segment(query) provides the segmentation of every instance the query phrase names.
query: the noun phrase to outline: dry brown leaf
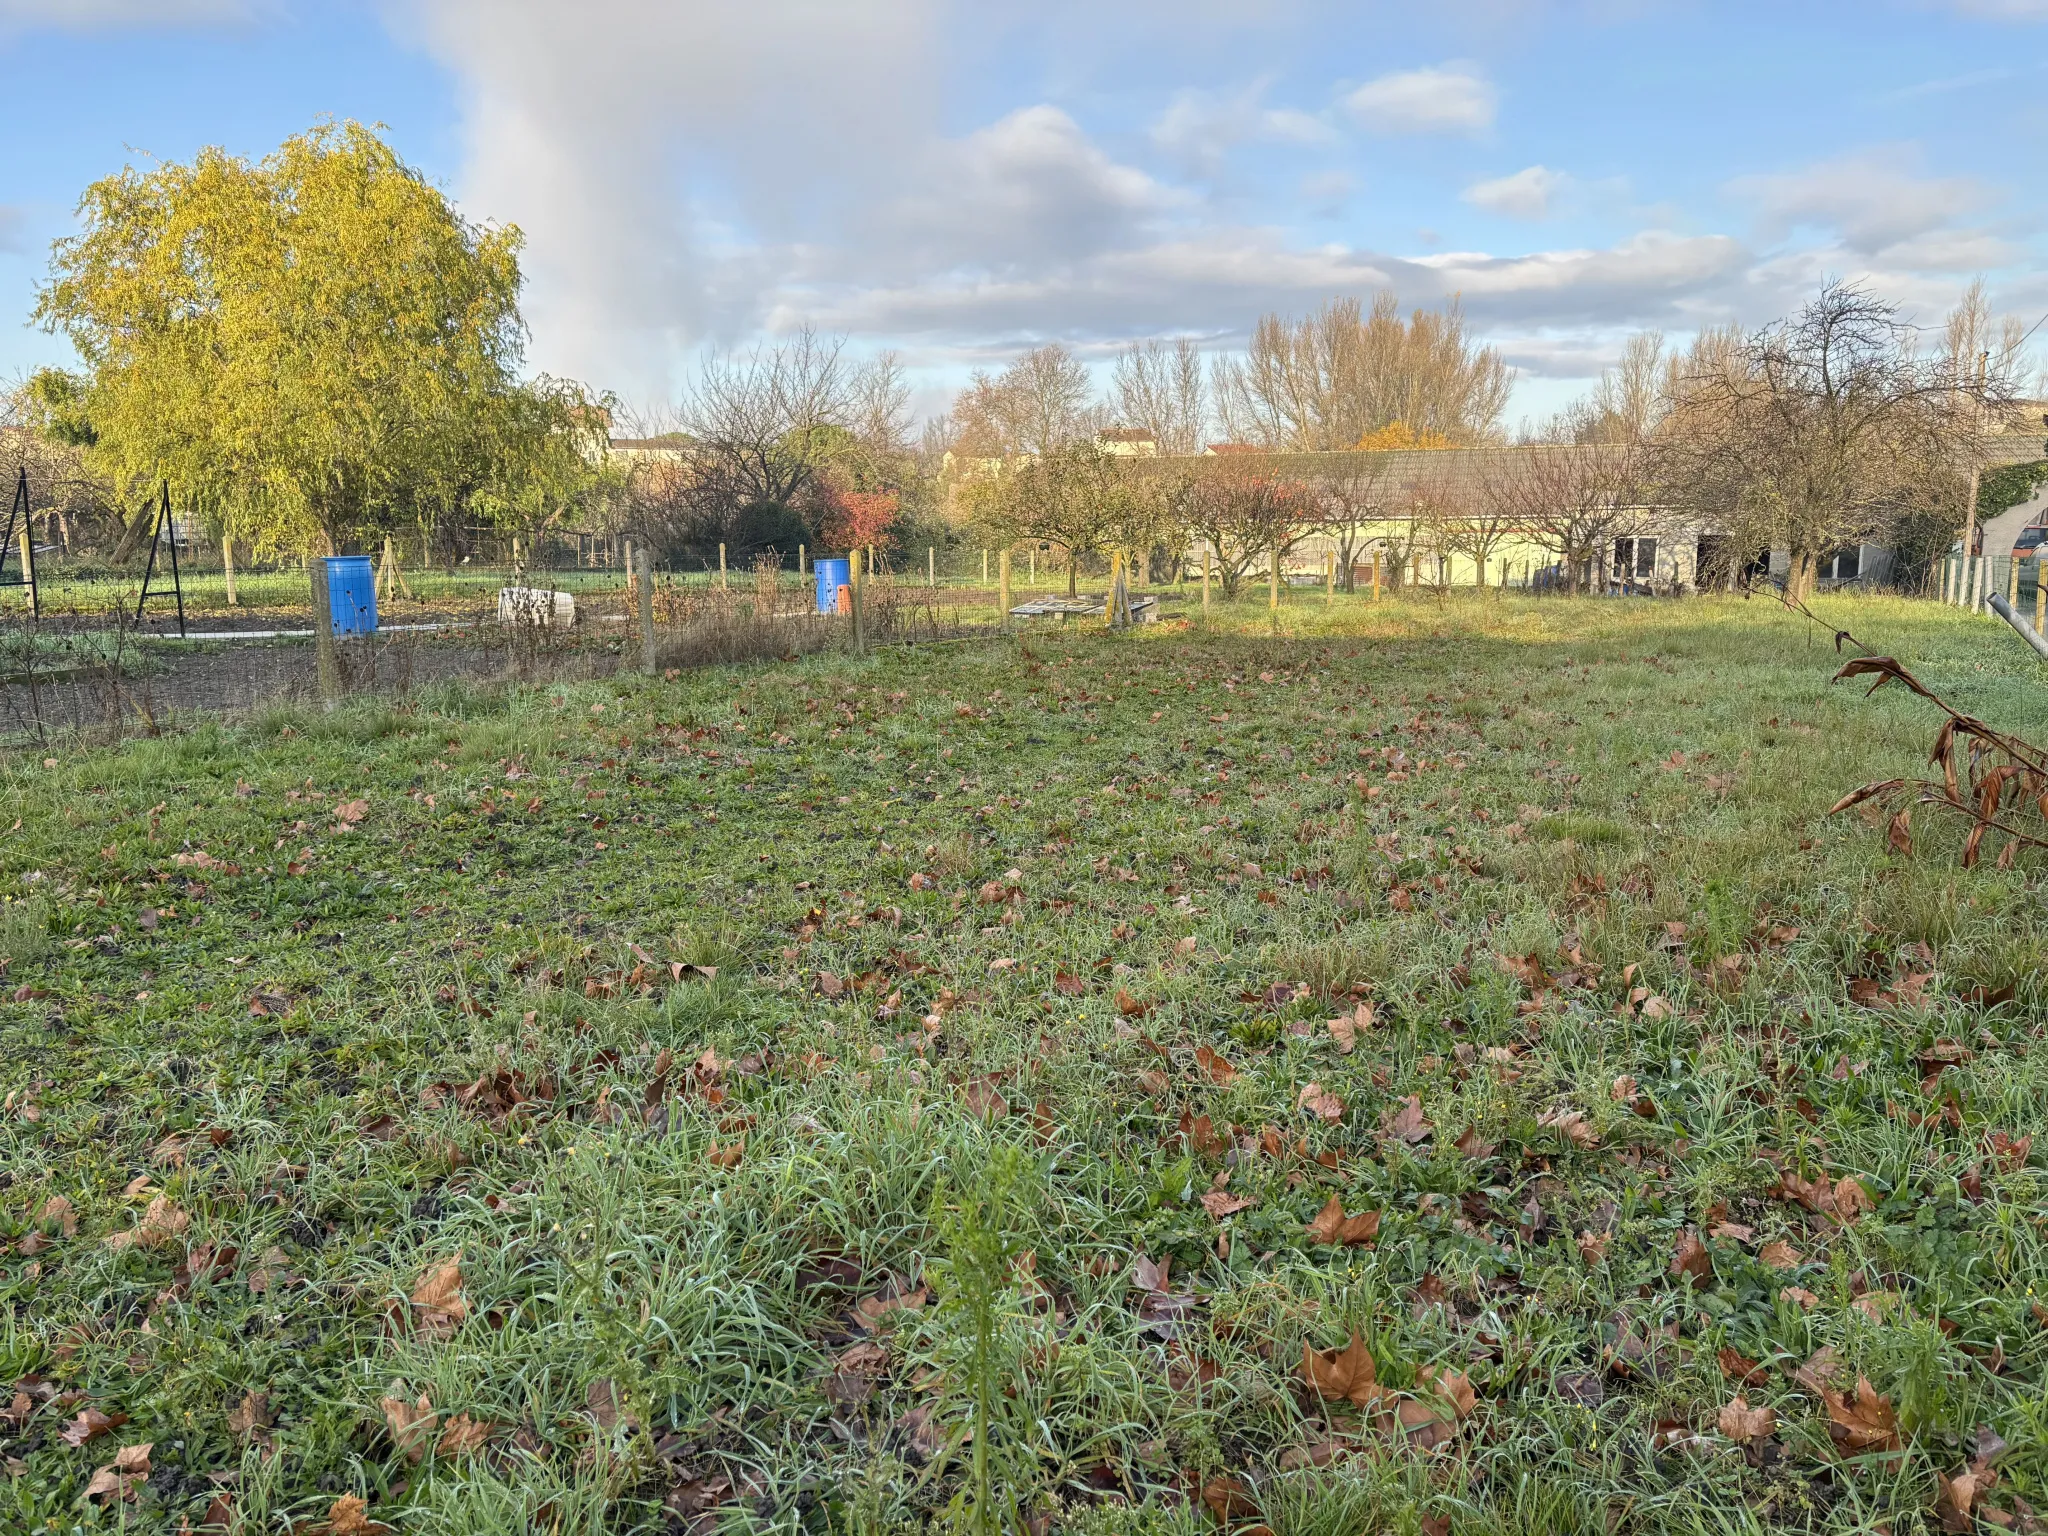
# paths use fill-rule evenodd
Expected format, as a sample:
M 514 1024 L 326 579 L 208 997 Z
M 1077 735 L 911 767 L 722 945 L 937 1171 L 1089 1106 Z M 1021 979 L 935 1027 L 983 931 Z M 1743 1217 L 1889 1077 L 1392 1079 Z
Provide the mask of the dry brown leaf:
M 1937 1495 L 1935 1511 L 1942 1529 L 1956 1536 L 1965 1536 L 1976 1529 L 1975 1503 L 1982 1490 L 1996 1474 L 1981 1474 L 1974 1469 L 1966 1469 L 1952 1478 L 1937 1473 Z
M 1312 1081 L 1303 1088 L 1297 1098 L 1298 1107 L 1306 1110 L 1327 1122 L 1334 1123 L 1343 1120 L 1346 1108 L 1343 1100 L 1335 1094 L 1327 1091 L 1317 1082 Z
M 1757 1387 L 1768 1384 L 1769 1376 L 1759 1363 L 1746 1357 L 1730 1346 L 1723 1346 L 1717 1352 L 1717 1363 L 1724 1377 L 1742 1386 Z
M 1538 1122 L 1541 1127 L 1560 1131 L 1579 1147 L 1588 1148 L 1598 1145 L 1601 1138 L 1597 1131 L 1580 1112 L 1560 1108 L 1551 1111 L 1540 1117 Z
M 1195 1058 L 1198 1068 L 1214 1082 L 1221 1085 L 1230 1083 L 1237 1074 L 1237 1068 L 1207 1045 L 1197 1047 Z
M 137 1247 L 152 1250 L 166 1246 L 186 1231 L 190 1224 L 190 1214 L 175 1205 L 167 1196 L 159 1195 L 151 1201 L 137 1227 L 111 1235 L 105 1240 L 108 1247 L 121 1250 Z
M 1382 1115 L 1382 1130 L 1384 1134 L 1409 1144 L 1415 1144 L 1429 1137 L 1433 1128 L 1424 1115 L 1419 1097 L 1412 1095 L 1402 1100 L 1399 1107 Z
M 1699 1282 L 1712 1278 L 1711 1255 L 1696 1231 L 1688 1231 L 1679 1235 L 1670 1269 L 1673 1276 L 1687 1276 Z
M 495 1426 L 487 1421 L 479 1421 L 465 1413 L 457 1415 L 447 1423 L 435 1447 L 436 1456 L 454 1457 L 480 1450 L 487 1442 Z
M 74 1448 L 81 1447 L 127 1422 L 127 1415 L 123 1413 L 109 1414 L 97 1408 L 85 1407 L 59 1433 L 59 1438 Z
M 1775 1433 L 1777 1426 L 1777 1417 L 1774 1410 L 1767 1406 L 1751 1407 L 1743 1396 L 1739 1395 L 1720 1409 L 1717 1419 L 1717 1428 L 1722 1435 L 1737 1442 L 1749 1442 L 1761 1440 Z
M 390 1536 L 390 1527 L 369 1517 L 365 1501 L 357 1495 L 345 1495 L 336 1499 L 329 1509 L 325 1522 L 325 1536 Z
M 1822 1397 L 1830 1417 L 1829 1433 L 1839 1450 L 1851 1455 L 1872 1451 L 1892 1452 L 1902 1448 L 1895 1409 L 1888 1398 L 1879 1395 L 1866 1377 L 1858 1376 L 1854 1392 L 1823 1392 Z
M 1349 1055 L 1354 1051 L 1356 1044 L 1356 1026 L 1352 1018 L 1347 1016 L 1329 1019 L 1326 1027 L 1340 1054 Z
M 1372 1353 L 1355 1331 L 1343 1350 L 1319 1351 L 1304 1343 L 1302 1375 L 1321 1396 L 1332 1401 L 1347 1400 L 1360 1407 L 1368 1406 L 1383 1394 L 1376 1381 L 1376 1366 Z
M 434 1428 L 439 1416 L 424 1392 L 415 1403 L 409 1403 L 402 1396 L 386 1395 L 380 1399 L 379 1406 L 385 1418 L 394 1446 L 412 1462 L 421 1462 L 432 1444 Z M 394 1383 L 393 1392 L 403 1393 L 403 1384 Z
M 1773 1270 L 1786 1270 L 1796 1268 L 1803 1262 L 1803 1255 L 1787 1241 L 1777 1240 L 1765 1245 L 1759 1252 L 1759 1260 Z
M 1253 1199 L 1232 1195 L 1222 1190 L 1211 1190 L 1202 1196 L 1200 1202 L 1213 1218 L 1220 1221 L 1255 1204 Z
M 1612 1242 L 1612 1234 L 1581 1231 L 1576 1240 L 1577 1247 L 1584 1262 L 1591 1266 L 1603 1261 Z
M 1419 1380 L 1452 1406 L 1457 1419 L 1461 1422 L 1473 1412 L 1477 1402 L 1476 1391 L 1465 1373 L 1455 1369 L 1426 1365 L 1419 1371 Z
M 1345 1214 L 1341 1197 L 1333 1193 L 1326 1204 L 1306 1228 L 1315 1243 L 1348 1246 L 1362 1246 L 1370 1244 L 1377 1236 L 1383 1216 L 1382 1210 L 1373 1210 L 1349 1215 Z
M 1844 1225 L 1852 1224 L 1858 1217 L 1874 1208 L 1870 1195 L 1852 1176 L 1844 1175 L 1833 1188 L 1833 1208 L 1838 1220 Z
M 274 1421 L 267 1393 L 252 1391 L 245 1394 L 237 1405 L 228 1412 L 227 1426 L 236 1439 L 257 1443 L 268 1441 L 267 1431 Z
M 78 1219 L 72 1202 L 64 1195 L 54 1195 L 45 1200 L 37 1212 L 35 1220 L 38 1224 L 55 1225 L 61 1236 L 68 1238 L 76 1235 L 78 1228 Z
M 854 1306 L 855 1320 L 871 1332 L 877 1331 L 888 1316 L 896 1311 L 915 1311 L 922 1308 L 929 1296 L 928 1287 L 920 1286 L 913 1290 L 886 1295 L 880 1294 L 863 1299 Z
M 462 1254 L 459 1250 L 450 1260 L 427 1268 L 412 1291 L 411 1304 L 415 1329 L 423 1337 L 444 1339 L 451 1337 L 468 1315 L 468 1304 L 463 1291 Z

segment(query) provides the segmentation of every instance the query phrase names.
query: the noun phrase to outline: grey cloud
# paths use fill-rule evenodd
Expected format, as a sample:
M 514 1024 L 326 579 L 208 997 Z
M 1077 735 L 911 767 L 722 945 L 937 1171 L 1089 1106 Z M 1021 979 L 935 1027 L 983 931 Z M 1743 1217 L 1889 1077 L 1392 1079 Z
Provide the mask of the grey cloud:
M 1464 201 L 1498 214 L 1525 219 L 1542 219 L 1550 214 L 1552 201 L 1571 184 L 1571 177 L 1539 165 L 1533 165 L 1511 175 L 1474 184 L 1461 194 Z
M 1727 184 L 1730 195 L 1755 207 L 1765 232 L 1776 238 L 1801 225 L 1835 228 L 1852 248 L 1871 253 L 1935 229 L 1990 202 L 1990 190 L 1968 177 L 1925 177 L 1915 174 L 1917 156 L 1910 148 L 1874 149 L 1816 164 L 1796 172 L 1740 178 Z
M 1353 90 L 1344 99 L 1344 107 L 1362 126 L 1380 133 L 1474 133 L 1492 127 L 1498 105 L 1493 85 L 1472 65 L 1450 64 L 1381 76 Z
M 164 28 L 252 20 L 271 9 L 270 0 L 0 0 L 0 26 L 78 30 L 132 27 Z

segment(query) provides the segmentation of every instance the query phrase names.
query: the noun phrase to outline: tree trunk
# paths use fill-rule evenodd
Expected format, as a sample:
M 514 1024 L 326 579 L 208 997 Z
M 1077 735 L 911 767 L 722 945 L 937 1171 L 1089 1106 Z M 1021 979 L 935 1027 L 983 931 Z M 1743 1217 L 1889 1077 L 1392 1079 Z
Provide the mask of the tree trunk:
M 1794 550 L 1789 553 L 1786 583 L 1786 596 L 1793 601 L 1803 601 L 1811 595 L 1815 580 L 1816 558 L 1811 552 Z
M 1068 591 L 1067 596 L 1071 599 L 1077 596 L 1077 583 L 1078 551 L 1069 549 L 1068 562 Z

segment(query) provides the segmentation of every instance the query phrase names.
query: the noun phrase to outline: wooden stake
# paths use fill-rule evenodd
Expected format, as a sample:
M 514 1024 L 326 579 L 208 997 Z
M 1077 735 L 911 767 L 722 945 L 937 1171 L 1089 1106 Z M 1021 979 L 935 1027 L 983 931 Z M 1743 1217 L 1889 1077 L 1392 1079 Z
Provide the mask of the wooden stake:
M 656 643 L 651 565 L 651 556 L 644 543 L 638 552 L 637 606 L 642 645 L 643 670 L 650 674 L 656 672 Z
M 1334 604 L 1336 564 L 1335 552 L 1326 550 L 1325 556 L 1326 572 L 1326 608 L 1332 608 Z
M 309 556 L 307 563 L 310 570 L 318 689 L 323 708 L 332 710 L 341 695 L 339 660 L 334 639 L 326 560 Z
M 985 548 L 981 553 L 981 561 L 982 571 L 981 580 L 984 587 L 988 586 L 989 576 L 989 567 L 988 552 Z
M 862 549 L 856 545 L 849 552 L 849 580 L 855 648 L 856 656 L 865 655 L 865 646 L 862 583 Z
M 2048 623 L 2048 581 L 2044 581 L 2041 557 L 2037 554 L 2035 558 L 2036 590 L 2034 605 L 2034 626 L 2037 634 L 2044 633 L 2044 623 Z
M 1213 550 L 1205 545 L 1203 552 L 1201 598 L 1203 615 L 1207 617 L 1210 607 L 1210 596 Z
M 2016 607 L 2019 595 L 2019 585 L 2020 563 L 2017 557 L 2008 559 L 2007 603 Z
M 799 572 L 800 576 L 806 574 L 806 547 L 803 543 L 799 543 Z
M 936 585 L 935 564 L 935 547 L 928 545 L 928 586 L 935 589 Z
M 999 599 L 999 616 L 1001 627 L 1006 630 L 1012 627 L 1011 611 L 1012 605 L 1011 577 L 1012 573 L 1012 554 L 1006 547 L 998 554 Z
M 729 587 L 727 567 L 727 551 L 726 544 L 722 542 L 719 545 L 719 565 L 720 585 L 722 589 Z
M 1376 548 L 1373 553 L 1371 582 L 1372 598 L 1375 603 L 1379 601 L 1381 596 L 1382 577 L 1381 568 L 1381 551 Z
M 232 535 L 223 534 L 222 545 L 227 606 L 237 606 L 236 578 L 233 559 Z

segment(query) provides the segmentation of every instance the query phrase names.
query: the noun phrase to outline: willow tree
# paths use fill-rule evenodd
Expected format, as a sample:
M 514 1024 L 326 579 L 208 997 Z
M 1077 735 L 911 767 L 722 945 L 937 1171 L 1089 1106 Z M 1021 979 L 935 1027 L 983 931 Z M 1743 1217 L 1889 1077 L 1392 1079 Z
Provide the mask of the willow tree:
M 375 529 L 418 516 L 423 489 L 482 488 L 535 444 L 574 428 L 555 394 L 527 390 L 516 379 L 525 337 L 518 310 L 520 232 L 471 224 L 373 130 L 343 122 L 293 138 L 258 163 L 208 148 L 189 163 L 123 171 L 89 186 L 80 204 L 81 232 L 56 243 L 35 319 L 70 338 L 84 369 L 63 397 L 101 469 L 124 481 L 168 481 L 209 510 L 225 531 L 261 549 L 339 549 Z

